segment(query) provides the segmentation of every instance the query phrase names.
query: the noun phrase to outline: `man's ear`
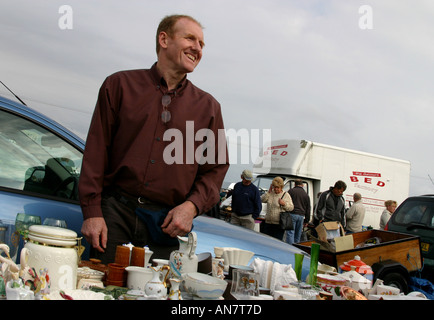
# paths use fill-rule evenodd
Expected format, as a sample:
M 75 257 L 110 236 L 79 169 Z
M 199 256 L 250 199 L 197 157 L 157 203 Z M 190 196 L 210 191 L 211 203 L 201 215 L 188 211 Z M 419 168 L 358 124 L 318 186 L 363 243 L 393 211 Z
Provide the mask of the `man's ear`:
M 165 48 L 167 48 L 167 44 L 169 36 L 168 35 L 166 32 L 162 31 L 161 33 L 160 31 L 159 37 L 159 41 L 160 47 Z

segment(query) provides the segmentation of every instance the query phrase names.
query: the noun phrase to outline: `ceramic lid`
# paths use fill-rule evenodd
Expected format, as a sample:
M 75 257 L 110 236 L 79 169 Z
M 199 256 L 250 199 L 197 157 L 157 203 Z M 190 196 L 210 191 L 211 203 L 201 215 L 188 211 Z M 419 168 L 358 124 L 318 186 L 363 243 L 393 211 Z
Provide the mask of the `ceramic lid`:
M 357 272 L 364 274 L 371 274 L 373 273 L 371 267 L 362 261 L 361 260 L 359 256 L 354 256 L 356 257 L 352 260 L 345 262 L 339 267 L 344 271 L 349 271 L 354 270 Z
M 29 232 L 28 236 L 30 240 L 50 245 L 63 246 L 75 246 L 77 243 L 77 233 L 69 229 L 51 226 L 41 225 L 33 225 L 29 227 Z

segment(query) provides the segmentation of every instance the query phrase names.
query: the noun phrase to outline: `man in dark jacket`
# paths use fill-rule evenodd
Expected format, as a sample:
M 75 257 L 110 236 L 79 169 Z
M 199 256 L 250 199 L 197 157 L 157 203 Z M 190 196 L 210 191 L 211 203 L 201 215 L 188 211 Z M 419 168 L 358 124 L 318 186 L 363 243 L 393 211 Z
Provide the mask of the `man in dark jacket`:
M 295 182 L 295 187 L 289 190 L 288 192 L 294 204 L 294 208 L 292 212 L 292 217 L 294 228 L 293 230 L 286 230 L 286 242 L 290 244 L 300 242 L 302 232 L 304 226 L 308 224 L 310 220 L 310 213 L 311 207 L 310 202 L 310 198 L 306 192 L 303 187 L 303 183 L 301 179 L 297 179 Z
M 339 180 L 329 190 L 322 193 L 319 200 L 314 214 L 319 223 L 331 221 L 335 221 L 340 222 L 344 229 L 346 224 L 345 215 L 345 200 L 342 193 L 346 190 L 346 185 L 344 181 Z
M 253 177 L 251 171 L 247 170 L 243 170 L 241 177 L 242 181 L 235 184 L 234 189 L 228 193 L 228 197 L 232 195 L 232 203 L 231 224 L 240 225 L 249 229 L 254 230 L 255 225 L 255 221 L 254 219 L 258 217 L 262 209 L 262 204 L 259 190 L 252 182 Z

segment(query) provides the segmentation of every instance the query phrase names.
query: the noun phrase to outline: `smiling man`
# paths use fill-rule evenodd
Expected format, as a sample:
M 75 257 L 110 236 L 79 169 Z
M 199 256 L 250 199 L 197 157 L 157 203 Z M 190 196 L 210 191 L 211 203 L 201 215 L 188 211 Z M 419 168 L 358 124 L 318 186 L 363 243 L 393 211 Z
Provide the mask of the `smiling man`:
M 185 74 L 193 72 L 196 67 L 199 63 L 202 57 L 202 50 L 204 46 L 204 38 L 201 25 L 196 21 L 190 18 L 183 18 L 179 19 L 179 16 L 173 16 L 163 21 L 157 31 L 157 52 L 158 58 L 157 67 L 166 81 L 168 85 L 169 90 L 175 89 L 176 87 L 185 76 Z M 173 21 L 177 21 L 175 25 L 172 25 Z
M 105 263 L 114 262 L 117 246 L 129 242 L 137 246 L 148 245 L 154 253 L 153 258 L 168 258 L 171 251 L 178 247 L 177 235 L 185 235 L 192 229 L 193 218 L 209 210 L 218 202 L 221 185 L 229 166 L 226 148 L 217 148 L 227 144 L 217 140 L 224 138 L 217 133 L 224 128 L 220 105 L 211 95 L 193 85 L 187 78 L 187 74 L 193 72 L 201 60 L 204 41 L 202 26 L 194 18 L 183 15 L 175 15 L 164 18 L 159 25 L 156 36 L 157 62 L 149 69 L 122 71 L 107 77 L 101 87 L 87 138 L 79 186 L 81 206 L 84 218 L 82 232 L 95 250 L 95 256 Z M 194 134 L 203 129 L 214 134 L 213 154 L 215 158 L 208 162 L 187 161 L 187 146 L 198 149 L 204 141 L 188 141 L 187 124 L 194 122 Z M 183 163 L 169 164 L 164 161 L 164 150 L 172 142 L 162 138 L 167 130 L 176 130 L 184 136 Z

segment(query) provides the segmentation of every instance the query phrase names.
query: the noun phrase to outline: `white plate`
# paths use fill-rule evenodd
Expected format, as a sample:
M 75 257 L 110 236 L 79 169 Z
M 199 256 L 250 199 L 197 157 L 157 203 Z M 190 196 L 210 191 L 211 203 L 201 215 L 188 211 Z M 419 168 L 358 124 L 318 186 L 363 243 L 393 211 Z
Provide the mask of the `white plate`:
M 89 290 L 84 290 L 78 289 L 74 290 L 70 289 L 69 289 L 62 290 L 66 293 L 65 294 L 70 296 L 75 300 L 113 300 L 113 297 L 112 297 L 101 292 L 96 292 Z M 58 289 L 45 296 L 44 298 L 48 300 L 65 300 L 60 294 Z

